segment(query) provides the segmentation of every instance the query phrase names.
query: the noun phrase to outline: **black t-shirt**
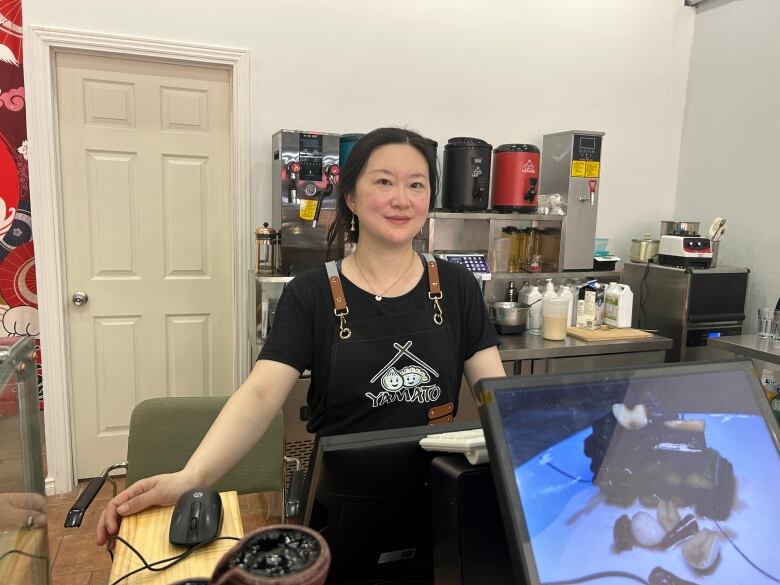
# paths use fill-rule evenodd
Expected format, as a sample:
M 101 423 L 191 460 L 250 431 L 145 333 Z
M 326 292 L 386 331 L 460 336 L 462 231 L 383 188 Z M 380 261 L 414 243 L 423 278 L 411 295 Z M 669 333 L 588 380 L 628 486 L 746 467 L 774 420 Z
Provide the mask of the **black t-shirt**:
M 271 330 L 258 358 L 285 363 L 302 372 L 307 369 L 311 371 L 311 381 L 307 397 L 312 416 L 306 428 L 311 432 L 317 433 L 324 420 L 325 400 L 325 388 L 328 380 L 332 345 L 338 340 L 338 318 L 334 315 L 333 301 L 324 265 L 297 275 L 285 288 L 278 302 Z M 480 350 L 499 344 L 499 339 L 487 312 L 479 285 L 471 272 L 461 265 L 437 259 L 443 297 L 441 303 L 446 324 L 452 325 L 453 345 L 456 353 L 454 379 L 460 380 L 463 373 L 463 363 Z M 427 267 L 414 289 L 401 296 L 376 301 L 374 295 L 359 288 L 341 274 L 341 280 L 349 312 L 346 323 L 398 313 L 423 309 L 429 305 Z

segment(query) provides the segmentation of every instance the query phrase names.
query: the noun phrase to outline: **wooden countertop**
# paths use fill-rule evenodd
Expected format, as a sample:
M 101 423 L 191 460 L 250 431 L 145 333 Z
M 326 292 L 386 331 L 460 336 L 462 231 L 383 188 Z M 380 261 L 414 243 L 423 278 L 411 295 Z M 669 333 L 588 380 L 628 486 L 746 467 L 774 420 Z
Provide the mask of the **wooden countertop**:
M 185 547 L 175 546 L 169 543 L 168 534 L 173 507 L 169 507 L 148 509 L 136 515 L 123 519 L 119 534 L 139 551 L 149 563 L 175 556 L 185 551 Z M 181 579 L 196 577 L 210 577 L 217 563 L 237 542 L 233 540 L 218 540 L 196 551 L 184 560 L 164 571 L 158 572 L 142 571 L 124 580 L 121 584 L 134 585 L 167 585 Z M 223 504 L 223 519 L 220 536 L 228 536 L 243 537 L 244 533 L 239 510 L 238 498 L 236 492 L 224 492 L 220 494 Z M 144 565 L 139 558 L 121 542 L 116 542 L 114 559 L 109 578 L 109 583 Z

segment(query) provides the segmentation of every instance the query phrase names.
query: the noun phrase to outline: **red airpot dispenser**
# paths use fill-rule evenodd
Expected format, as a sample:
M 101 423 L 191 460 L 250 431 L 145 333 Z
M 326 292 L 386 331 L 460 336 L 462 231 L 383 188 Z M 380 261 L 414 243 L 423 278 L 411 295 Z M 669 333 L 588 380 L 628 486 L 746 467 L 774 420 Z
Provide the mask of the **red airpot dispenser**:
M 498 211 L 507 211 L 532 213 L 536 211 L 538 190 L 540 163 L 540 149 L 534 145 L 528 144 L 505 144 L 494 149 L 492 179 L 492 194 L 493 198 L 492 207 Z

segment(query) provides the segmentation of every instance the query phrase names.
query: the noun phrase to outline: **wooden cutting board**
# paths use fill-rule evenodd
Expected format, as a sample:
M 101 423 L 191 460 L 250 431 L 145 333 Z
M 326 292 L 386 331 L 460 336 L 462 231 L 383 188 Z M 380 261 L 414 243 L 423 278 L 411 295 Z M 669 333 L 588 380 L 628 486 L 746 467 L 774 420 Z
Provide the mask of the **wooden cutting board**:
M 584 328 L 571 327 L 567 328 L 567 334 L 572 337 L 585 341 L 603 341 L 652 338 L 653 334 L 651 333 L 631 328 L 611 328 L 604 326 L 601 329 L 595 330 Z

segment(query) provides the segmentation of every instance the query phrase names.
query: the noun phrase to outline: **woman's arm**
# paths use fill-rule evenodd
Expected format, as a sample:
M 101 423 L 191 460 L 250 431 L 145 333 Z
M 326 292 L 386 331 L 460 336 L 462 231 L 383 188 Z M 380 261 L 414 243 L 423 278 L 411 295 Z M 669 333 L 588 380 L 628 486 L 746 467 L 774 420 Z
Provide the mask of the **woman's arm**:
M 284 403 L 300 374 L 295 368 L 283 363 L 266 360 L 259 360 L 247 378 L 225 405 L 183 470 L 198 478 L 198 484 L 211 485 L 216 482 L 236 464 L 255 444 L 261 438 Z
M 506 374 L 496 346 L 491 346 L 475 353 L 475 354 L 464 363 L 464 372 L 473 394 L 477 382 L 483 378 L 496 377 L 504 377 Z

